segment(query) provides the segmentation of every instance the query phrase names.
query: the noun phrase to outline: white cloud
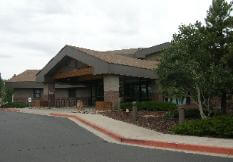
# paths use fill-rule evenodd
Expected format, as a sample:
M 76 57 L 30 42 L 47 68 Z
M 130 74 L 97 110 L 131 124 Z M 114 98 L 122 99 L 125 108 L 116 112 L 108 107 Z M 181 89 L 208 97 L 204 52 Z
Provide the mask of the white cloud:
M 4 78 L 10 78 L 13 74 L 17 74 L 27 69 L 41 69 L 65 44 L 69 44 L 99 50 L 105 50 L 138 47 L 146 47 L 165 42 L 171 40 L 172 34 L 177 31 L 178 25 L 182 24 L 192 23 L 198 20 L 203 20 L 206 14 L 206 11 L 211 3 L 211 0 L 181 0 L 177 1 L 171 0 L 165 0 L 161 1 L 153 0 L 89 0 L 55 0 L 51 1 L 45 0 L 22 0 L 18 1 L 8 0 L 0 0 L 0 42 L 1 46 L 0 51 L 0 71 Z

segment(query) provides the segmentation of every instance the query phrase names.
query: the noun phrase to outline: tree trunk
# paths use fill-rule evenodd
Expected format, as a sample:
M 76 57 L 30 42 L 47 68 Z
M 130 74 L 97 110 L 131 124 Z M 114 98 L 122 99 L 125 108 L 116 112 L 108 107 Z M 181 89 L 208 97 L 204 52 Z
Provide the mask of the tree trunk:
M 226 114 L 227 101 L 227 97 L 226 92 L 223 92 L 221 98 L 221 112 L 225 114 Z
M 198 100 L 198 104 L 200 115 L 202 119 L 206 119 L 207 118 L 203 111 L 203 108 L 201 98 L 201 94 L 200 89 L 197 85 L 196 87 Z

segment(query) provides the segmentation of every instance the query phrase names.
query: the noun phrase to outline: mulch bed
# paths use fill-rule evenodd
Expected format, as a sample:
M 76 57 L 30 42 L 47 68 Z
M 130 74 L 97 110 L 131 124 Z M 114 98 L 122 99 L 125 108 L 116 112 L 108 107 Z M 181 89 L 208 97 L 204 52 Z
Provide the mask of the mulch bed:
M 122 121 L 135 124 L 142 127 L 147 128 L 164 133 L 171 133 L 169 130 L 170 128 L 174 126 L 178 123 L 177 119 L 169 119 L 166 117 L 165 116 L 165 112 L 155 112 L 143 111 L 139 111 L 137 114 L 137 121 L 134 123 L 132 119 L 132 116 L 130 112 L 129 113 L 122 111 L 110 111 L 106 112 L 102 112 L 101 114 L 105 116 L 109 117 L 113 119 Z

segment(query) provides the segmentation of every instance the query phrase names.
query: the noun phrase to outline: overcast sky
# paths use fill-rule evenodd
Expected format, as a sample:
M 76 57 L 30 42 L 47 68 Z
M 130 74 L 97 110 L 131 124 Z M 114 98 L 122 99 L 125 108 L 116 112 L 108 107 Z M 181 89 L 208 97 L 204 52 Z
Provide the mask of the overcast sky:
M 9 79 L 14 74 L 18 74 L 27 69 L 40 69 L 66 44 L 98 50 L 105 50 L 140 47 L 147 47 L 166 42 L 171 40 L 172 34 L 176 32 L 179 25 L 184 24 L 193 23 L 197 20 L 203 20 L 212 0 L 118 0 L 0 0 L 0 71 L 4 79 Z

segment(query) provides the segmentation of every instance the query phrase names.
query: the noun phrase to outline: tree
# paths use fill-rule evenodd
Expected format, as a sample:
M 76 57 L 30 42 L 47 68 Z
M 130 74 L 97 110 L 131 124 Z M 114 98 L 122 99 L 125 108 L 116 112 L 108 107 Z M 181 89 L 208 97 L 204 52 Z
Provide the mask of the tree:
M 5 83 L 0 76 L 0 96 L 2 104 L 1 102 L 0 105 L 5 103 L 12 102 L 12 97 L 13 91 L 12 89 L 7 87 L 5 84 Z
M 204 114 L 203 107 L 204 106 L 208 108 L 209 101 L 211 97 L 212 84 L 210 84 L 210 80 L 213 70 L 208 68 L 210 64 L 209 59 L 210 56 L 203 46 L 204 33 L 204 29 L 200 22 L 197 22 L 193 25 L 191 24 L 187 26 L 185 25 L 180 26 L 178 34 L 174 34 L 173 39 L 169 48 L 163 53 L 160 64 L 157 70 L 157 72 L 160 78 L 160 82 L 164 90 L 173 94 L 184 96 L 190 96 L 193 100 L 198 105 L 200 112 L 201 118 L 206 118 L 206 115 Z
M 233 30 L 233 19 L 230 15 L 232 8 L 232 3 L 228 3 L 224 0 L 213 0 L 212 5 L 207 13 L 206 25 L 202 25 L 198 20 L 195 24 L 185 25 L 181 25 L 179 28 L 178 34 L 174 34 L 171 42 L 171 46 L 166 50 L 162 56 L 160 64 L 157 70 L 157 72 L 160 78 L 160 82 L 164 90 L 170 94 L 177 95 L 190 96 L 199 108 L 201 117 L 206 119 L 206 115 L 202 109 L 206 109 L 210 114 L 211 110 L 210 102 L 213 97 L 222 95 L 222 101 L 224 100 L 224 94 L 226 99 L 226 94 L 232 92 L 233 82 L 233 62 L 228 60 L 233 58 L 232 34 Z M 224 107 L 224 103 L 222 102 L 222 107 Z
M 4 95 L 4 83 L 0 75 L 0 105 L 2 105 L 2 101 L 3 102 L 2 100 Z
M 231 15 L 233 8 L 232 9 L 233 2 L 228 3 L 227 1 L 223 0 L 213 0 L 212 5 L 207 12 L 207 16 L 205 20 L 206 24 L 206 31 L 207 33 L 206 38 L 208 51 L 210 51 L 212 61 L 213 61 L 215 65 L 220 65 L 222 68 L 222 72 L 224 72 L 224 75 L 220 78 L 218 86 L 221 97 L 221 106 L 222 112 L 226 113 L 227 99 L 227 95 L 228 93 L 232 93 L 233 89 L 233 84 L 232 86 L 233 80 L 232 81 L 233 65 L 232 61 L 233 55 L 233 18 Z

